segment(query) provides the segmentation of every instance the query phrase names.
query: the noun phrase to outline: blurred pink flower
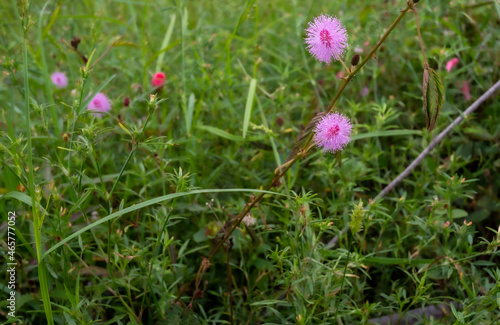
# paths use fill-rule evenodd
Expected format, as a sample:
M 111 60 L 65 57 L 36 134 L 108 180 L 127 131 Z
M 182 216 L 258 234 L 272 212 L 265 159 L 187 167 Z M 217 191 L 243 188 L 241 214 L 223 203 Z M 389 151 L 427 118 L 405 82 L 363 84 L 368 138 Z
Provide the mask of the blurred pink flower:
M 162 88 L 166 80 L 166 75 L 162 72 L 156 72 L 152 79 L 152 83 L 153 87 L 158 88 Z
M 89 103 L 87 109 L 90 111 L 94 111 L 91 115 L 98 116 L 102 116 L 104 112 L 105 113 L 110 111 L 111 109 L 111 103 L 109 99 L 105 94 L 101 93 L 97 93 L 92 99 Z
M 51 75 L 51 79 L 56 88 L 60 89 L 65 88 L 68 84 L 68 80 L 66 74 L 62 72 L 55 72 Z
M 463 81 L 461 89 L 460 89 L 464 97 L 467 101 L 471 100 L 470 89 L 469 85 L 467 81 Z
M 360 92 L 361 96 L 364 97 L 368 96 L 369 92 L 369 88 L 365 86 L 365 87 L 362 88 Z
M 446 69 L 449 73 L 457 64 L 458 66 L 459 60 L 458 58 L 454 58 L 450 60 L 446 63 Z
M 346 29 L 337 18 L 326 15 L 322 15 L 315 18 L 313 22 L 309 22 L 309 28 L 306 29 L 307 36 L 305 39 L 308 51 L 318 60 L 323 62 L 328 63 L 333 59 L 338 60 L 342 57 L 348 45 L 347 41 L 348 37 Z
M 340 113 L 335 112 L 325 115 L 316 125 L 314 131 L 314 140 L 319 143 L 317 145 L 325 152 L 331 152 L 333 153 L 344 148 L 350 141 L 350 135 L 352 130 L 352 126 L 349 119 Z

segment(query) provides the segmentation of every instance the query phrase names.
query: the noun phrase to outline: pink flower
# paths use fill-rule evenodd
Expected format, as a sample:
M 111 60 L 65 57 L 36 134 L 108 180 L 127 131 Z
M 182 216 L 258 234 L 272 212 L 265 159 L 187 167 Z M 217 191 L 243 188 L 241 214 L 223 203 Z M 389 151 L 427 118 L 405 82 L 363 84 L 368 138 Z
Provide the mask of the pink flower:
M 458 58 L 454 58 L 452 59 L 446 63 L 446 69 L 449 73 L 457 64 L 458 66 L 459 60 Z
M 461 91 L 464 97 L 467 101 L 471 100 L 470 89 L 469 85 L 467 81 L 464 81 L 462 84 Z
M 89 111 L 93 111 L 97 113 L 91 113 L 95 116 L 102 116 L 102 113 L 105 113 L 111 110 L 111 103 L 108 97 L 102 93 L 97 93 L 92 99 L 89 103 L 87 108 Z
M 152 79 L 152 85 L 156 88 L 162 88 L 166 80 L 166 77 L 164 73 L 162 72 L 156 72 Z
M 305 39 L 308 51 L 318 60 L 327 63 L 329 63 L 332 59 L 337 60 L 341 59 L 345 51 L 348 44 L 347 41 L 348 37 L 347 32 L 341 22 L 337 18 L 326 15 L 322 15 L 315 18 L 314 21 L 309 23 L 309 28 L 306 29 L 307 35 Z
M 51 79 L 56 88 L 60 89 L 65 88 L 68 84 L 68 80 L 65 73 L 61 72 L 55 72 L 51 75 Z
M 319 147 L 325 152 L 331 152 L 333 153 L 344 148 L 350 141 L 350 135 L 352 130 L 352 126 L 349 119 L 340 113 L 335 112 L 325 115 L 316 125 L 314 131 L 314 139 Z
M 369 88 L 365 86 L 365 87 L 362 88 L 360 92 L 361 96 L 364 97 L 368 96 L 369 94 Z

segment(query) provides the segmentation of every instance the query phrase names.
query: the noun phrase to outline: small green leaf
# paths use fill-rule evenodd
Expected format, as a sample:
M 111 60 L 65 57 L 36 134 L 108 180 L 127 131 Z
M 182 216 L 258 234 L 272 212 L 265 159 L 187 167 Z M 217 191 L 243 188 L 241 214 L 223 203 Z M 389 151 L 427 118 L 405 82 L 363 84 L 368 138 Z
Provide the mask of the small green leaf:
M 220 137 L 225 138 L 232 141 L 244 141 L 244 138 L 240 136 L 234 135 L 218 128 L 216 127 L 209 126 L 205 125 L 197 125 L 196 128 L 202 130 L 203 130 Z M 263 134 L 264 135 L 250 136 L 249 136 L 248 140 L 253 141 L 258 140 L 262 140 L 267 138 L 267 136 Z
M 129 46 L 131 47 L 140 48 L 138 45 L 132 42 L 128 41 L 117 41 L 112 44 L 112 47 Z
M 32 202 L 31 197 L 21 192 L 15 191 L 11 191 L 6 194 L 2 195 L 0 195 L 0 200 L 3 199 L 12 198 L 17 200 L 28 205 L 28 206 L 32 206 Z M 41 206 L 40 205 L 40 209 L 43 214 L 47 214 L 46 210 Z
M 472 126 L 470 127 L 464 128 L 464 133 L 465 133 L 471 138 L 475 140 L 484 141 L 492 141 L 496 138 L 488 132 L 488 131 L 483 128 L 479 126 Z
M 192 93 L 191 93 L 189 98 L 187 112 L 186 121 L 187 133 L 190 134 L 191 130 L 193 116 L 194 110 L 195 99 L 195 95 Z
M 463 218 L 468 216 L 468 212 L 464 210 L 460 209 L 453 209 L 452 211 L 452 215 L 453 219 L 459 218 Z
M 262 300 L 264 301 L 260 301 L 249 304 L 252 306 L 258 306 L 275 305 L 288 305 L 290 304 L 285 301 L 281 300 Z
M 217 136 L 233 141 L 241 141 L 245 140 L 242 137 L 231 134 L 225 131 L 215 127 L 203 125 L 198 125 L 197 128 L 202 130 L 207 131 Z
M 309 144 L 313 137 L 313 130 L 317 123 L 325 116 L 325 112 L 320 112 L 314 116 L 308 124 L 299 134 L 296 139 L 293 147 L 286 161 L 287 162 L 293 159 L 296 154 L 302 149 L 303 149 Z
M 426 127 L 430 132 L 434 127 L 444 102 L 444 88 L 440 78 L 436 71 L 427 66 L 424 68 L 423 83 L 423 96 L 424 110 L 426 118 Z
M 256 79 L 252 79 L 250 83 L 249 92 L 248 90 L 247 100 L 245 108 L 244 118 L 243 129 L 243 139 L 244 137 L 245 139 L 249 124 L 254 100 L 257 81 Z

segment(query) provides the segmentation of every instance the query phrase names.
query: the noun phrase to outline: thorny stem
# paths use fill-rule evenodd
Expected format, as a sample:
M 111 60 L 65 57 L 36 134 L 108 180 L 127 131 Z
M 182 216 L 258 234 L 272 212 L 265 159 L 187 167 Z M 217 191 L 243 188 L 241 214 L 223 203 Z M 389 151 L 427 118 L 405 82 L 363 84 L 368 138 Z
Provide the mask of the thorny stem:
M 360 64 L 358 64 L 354 70 L 344 79 L 340 87 L 332 101 L 327 108 L 327 113 L 330 113 L 333 109 L 335 104 L 346 87 L 349 82 L 356 74 L 370 59 L 376 52 L 392 31 L 398 24 L 406 13 L 411 9 L 411 5 L 407 4 L 405 8 L 400 13 L 396 20 L 391 25 L 382 37 Z M 196 275 L 196 284 L 200 283 L 200 278 L 207 269 L 210 261 L 228 238 L 238 226 L 244 217 L 253 207 L 261 201 L 265 193 L 262 193 L 251 199 L 250 202 L 246 204 L 244 208 L 233 223 L 231 227 L 220 241 L 214 247 L 207 258 L 203 260 Z M 295 163 L 300 157 L 304 157 L 308 154 L 299 153 L 283 166 L 283 170 L 275 175 L 271 182 L 265 189 L 267 191 L 271 189 L 286 173 Z M 309 148 L 312 140 L 312 136 L 304 147 Z M 182 292 L 180 292 L 176 300 L 180 299 Z M 198 290 L 198 284 L 195 289 Z

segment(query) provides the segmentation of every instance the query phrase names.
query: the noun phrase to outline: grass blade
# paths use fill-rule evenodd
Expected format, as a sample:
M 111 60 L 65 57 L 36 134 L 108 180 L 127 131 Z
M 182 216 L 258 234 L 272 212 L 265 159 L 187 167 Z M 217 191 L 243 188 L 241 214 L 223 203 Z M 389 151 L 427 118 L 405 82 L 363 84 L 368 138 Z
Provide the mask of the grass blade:
M 353 140 L 359 140 L 369 138 L 381 137 L 394 136 L 398 136 L 417 135 L 421 135 L 423 131 L 415 130 L 387 130 L 383 131 L 377 131 L 354 135 L 350 138 Z
M 16 191 L 12 191 L 8 193 L 3 195 L 0 195 L 0 200 L 10 198 L 12 198 L 17 200 L 28 205 L 28 206 L 32 207 L 32 201 L 31 197 L 21 192 Z M 47 214 L 46 210 L 41 206 L 39 207 L 42 213 Z
M 152 199 L 148 200 L 113 213 L 81 229 L 70 235 L 59 242 L 46 251 L 42 258 L 42 259 L 55 250 L 83 233 L 99 225 L 130 212 L 136 211 L 139 209 L 176 198 L 194 194 L 213 193 L 243 192 L 260 193 L 266 193 L 281 196 L 287 196 L 287 195 L 279 193 L 268 191 L 252 189 L 206 189 L 202 190 L 196 190 L 188 192 L 184 192 L 174 193 Z
M 166 33 L 161 46 L 160 53 L 157 59 L 155 70 L 157 72 L 161 71 L 161 66 L 164 59 L 165 53 L 165 51 L 169 45 L 176 19 L 176 15 L 175 13 L 171 15 L 170 22 Z
M 38 38 L 40 54 L 42 68 L 42 72 L 44 83 L 45 94 L 50 105 L 50 110 L 52 117 L 52 122 L 54 126 L 55 134 L 60 134 L 61 132 L 58 116 L 56 110 L 55 102 L 52 93 L 51 87 L 53 86 L 51 81 L 49 75 L 43 42 L 45 34 L 46 35 L 50 27 L 54 22 L 57 15 L 59 11 L 59 4 L 57 7 L 53 15 L 51 20 L 44 31 L 42 27 L 43 17 L 46 8 L 50 1 L 50 0 L 45 3 L 43 8 L 40 13 L 38 24 Z
M 31 135 L 30 106 L 30 87 L 28 75 L 28 53 L 27 42 L 29 41 L 27 35 L 27 20 L 29 16 L 28 8 L 23 8 L 24 16 L 19 20 L 20 26 L 20 31 L 23 36 L 22 42 L 23 62 L 24 96 L 25 129 L 27 141 L 27 149 L 28 183 L 32 209 L 36 252 L 38 263 L 38 276 L 40 285 L 40 289 L 46 318 L 49 325 L 54 324 L 47 278 L 47 269 L 42 257 L 42 253 L 44 248 L 42 244 L 42 231 L 43 221 L 38 208 L 38 202 L 36 197 L 34 175 L 32 142 Z M 16 2 L 12 1 L 16 16 L 20 18 Z
M 250 83 L 245 109 L 243 127 L 243 138 L 245 138 L 249 124 L 254 100 L 257 81 L 256 79 L 252 79 Z
M 188 103 L 186 119 L 186 123 L 187 133 L 190 134 L 191 129 L 194 110 L 195 97 L 193 93 L 191 93 Z

